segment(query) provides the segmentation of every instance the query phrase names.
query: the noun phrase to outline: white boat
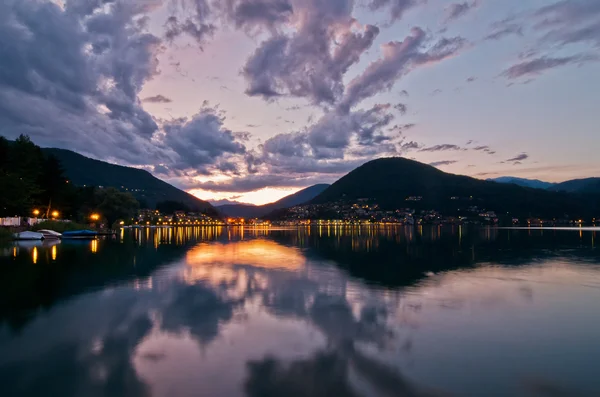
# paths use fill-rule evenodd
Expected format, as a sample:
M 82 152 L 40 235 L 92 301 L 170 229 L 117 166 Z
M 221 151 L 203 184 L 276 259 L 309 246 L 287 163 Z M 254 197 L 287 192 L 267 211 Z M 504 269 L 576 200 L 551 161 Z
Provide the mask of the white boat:
M 27 231 L 24 232 L 16 233 L 14 235 L 15 240 L 40 240 L 44 239 L 44 235 L 42 233 Z
M 62 234 L 58 232 L 52 230 L 44 229 L 43 229 L 38 231 L 39 233 L 43 234 L 45 240 L 46 239 L 60 239 L 62 236 Z

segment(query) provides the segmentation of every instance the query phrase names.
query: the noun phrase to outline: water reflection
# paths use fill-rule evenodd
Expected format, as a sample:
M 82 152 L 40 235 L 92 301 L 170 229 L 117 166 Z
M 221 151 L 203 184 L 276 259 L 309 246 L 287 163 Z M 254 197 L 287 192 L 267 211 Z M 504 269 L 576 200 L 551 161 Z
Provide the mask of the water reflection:
M 92 396 L 398 396 L 484 395 L 511 396 L 578 395 L 594 395 L 598 390 L 594 366 L 600 347 L 596 340 L 600 325 L 597 303 L 600 298 L 600 257 L 593 245 L 594 231 L 576 232 L 450 228 L 350 228 L 328 227 L 271 231 L 236 228 L 133 229 L 112 239 L 51 245 L 15 246 L 0 250 L 0 383 L 9 395 Z

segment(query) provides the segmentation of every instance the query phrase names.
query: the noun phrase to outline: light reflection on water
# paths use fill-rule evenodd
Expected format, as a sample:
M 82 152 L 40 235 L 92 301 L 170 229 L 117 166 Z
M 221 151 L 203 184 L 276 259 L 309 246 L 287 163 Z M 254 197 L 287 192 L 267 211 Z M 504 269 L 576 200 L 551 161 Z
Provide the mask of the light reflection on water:
M 600 330 L 600 256 L 594 247 L 595 231 L 512 230 L 452 228 L 357 228 L 329 227 L 277 230 L 210 227 L 130 229 L 112 240 L 18 244 L 0 251 L 0 383 L 9 395 L 54 396 L 512 396 L 599 395 L 596 361 L 600 351 L 597 335 Z

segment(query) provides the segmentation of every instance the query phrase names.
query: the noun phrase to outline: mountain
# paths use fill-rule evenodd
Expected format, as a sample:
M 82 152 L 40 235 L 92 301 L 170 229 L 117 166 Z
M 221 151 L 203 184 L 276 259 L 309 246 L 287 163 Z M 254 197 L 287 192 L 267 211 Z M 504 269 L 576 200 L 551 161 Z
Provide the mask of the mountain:
M 589 193 L 600 193 L 600 178 L 588 178 L 582 179 L 571 180 L 556 184 L 550 188 L 550 190 L 559 192 L 560 191 L 566 192 Z
M 291 195 L 285 197 L 272 204 L 267 204 L 267 206 L 271 206 L 270 210 L 283 208 L 287 208 L 298 205 L 303 204 L 311 200 L 317 196 L 331 186 L 328 184 L 317 184 L 299 191 Z
M 89 158 L 69 150 L 53 148 L 42 148 L 43 153 L 47 155 L 51 154 L 59 159 L 67 177 L 74 184 L 80 186 L 96 186 L 113 187 L 130 192 L 139 200 L 145 202 L 149 208 L 154 208 L 159 201 L 174 201 L 182 203 L 190 209 L 198 211 L 215 211 L 210 204 L 195 197 L 155 177 L 147 171 L 130 167 L 121 166 Z
M 504 183 L 515 184 L 524 187 L 536 188 L 541 189 L 547 189 L 555 185 L 554 183 L 547 182 L 535 179 L 529 179 L 508 176 L 500 177 L 487 180 L 500 183 Z
M 261 206 L 257 206 L 249 204 L 229 204 L 215 207 L 225 216 L 232 217 L 259 218 L 275 210 L 287 208 L 308 202 L 328 188 L 331 185 L 325 184 L 318 184 L 306 188 L 283 198 L 273 203 L 266 204 Z
M 312 200 L 312 204 L 324 204 L 342 200 L 354 200 L 366 198 L 376 201 L 382 209 L 392 210 L 399 208 L 436 209 L 447 215 L 463 214 L 469 207 L 476 206 L 482 209 L 493 210 L 500 214 L 510 213 L 515 216 L 561 217 L 565 215 L 572 216 L 591 217 L 600 214 L 600 200 L 594 195 L 568 194 L 564 192 L 555 192 L 487 181 L 446 173 L 434 167 L 403 158 L 384 158 L 371 161 L 359 167 L 340 179 Z

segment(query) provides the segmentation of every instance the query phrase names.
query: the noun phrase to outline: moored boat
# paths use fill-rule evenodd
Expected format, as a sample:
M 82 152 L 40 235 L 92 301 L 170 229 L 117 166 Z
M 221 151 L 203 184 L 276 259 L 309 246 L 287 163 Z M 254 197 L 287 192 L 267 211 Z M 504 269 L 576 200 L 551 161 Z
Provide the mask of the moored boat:
M 44 239 L 44 235 L 41 233 L 29 231 L 23 231 L 25 232 L 15 233 L 14 235 L 14 239 L 17 240 L 40 240 Z
M 38 231 L 40 233 L 44 236 L 44 239 L 60 239 L 62 235 L 61 233 L 52 230 L 44 229 L 43 229 Z
M 76 230 L 72 231 L 66 231 L 62 233 L 62 238 L 65 239 L 93 239 L 97 237 L 98 233 L 94 231 L 90 230 Z

